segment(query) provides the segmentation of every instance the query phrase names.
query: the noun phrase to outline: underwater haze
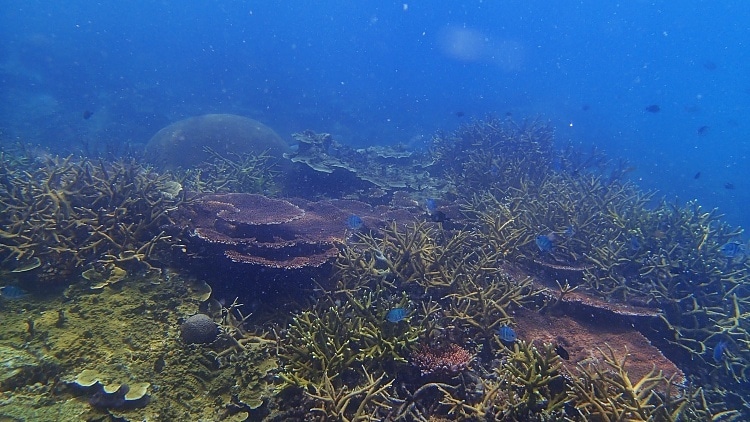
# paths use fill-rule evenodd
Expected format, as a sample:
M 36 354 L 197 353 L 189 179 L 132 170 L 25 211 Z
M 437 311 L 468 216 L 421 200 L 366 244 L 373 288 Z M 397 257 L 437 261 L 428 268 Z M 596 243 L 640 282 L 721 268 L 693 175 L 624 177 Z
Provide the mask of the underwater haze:
M 338 141 L 355 147 L 400 144 L 422 149 L 437 130 L 455 130 L 460 124 L 492 114 L 521 120 L 540 116 L 554 125 L 557 140 L 602 148 L 612 158 L 625 158 L 636 168 L 630 175 L 642 188 L 684 202 L 695 198 L 706 208 L 718 207 L 730 224 L 749 227 L 750 186 L 748 180 L 750 85 L 750 3 L 743 1 L 498 1 L 303 1 L 281 2 L 229 1 L 60 1 L 4 0 L 0 6 L 0 143 L 23 142 L 47 147 L 56 153 L 140 150 L 154 133 L 171 122 L 206 113 L 231 113 L 247 116 L 269 125 L 291 143 L 291 134 L 306 129 L 332 133 Z

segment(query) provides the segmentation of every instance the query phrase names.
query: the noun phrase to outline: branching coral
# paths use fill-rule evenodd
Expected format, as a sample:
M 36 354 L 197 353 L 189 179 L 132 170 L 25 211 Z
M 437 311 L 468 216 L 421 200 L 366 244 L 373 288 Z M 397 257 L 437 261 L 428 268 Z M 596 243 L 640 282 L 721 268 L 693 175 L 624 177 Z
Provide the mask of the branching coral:
M 620 421 L 624 420 L 641 421 L 662 420 L 677 421 L 689 402 L 687 396 L 683 396 L 662 373 L 655 370 L 638 380 L 631 380 L 626 369 L 627 350 L 620 359 L 614 351 L 609 347 L 607 351 L 601 351 L 603 362 L 593 361 L 579 366 L 579 376 L 572 379 L 569 394 L 580 416 L 587 420 Z
M 4 160 L 0 165 L 0 202 L 5 209 L 0 220 L 0 261 L 5 269 L 31 271 L 42 279 L 55 279 L 78 269 L 94 266 L 119 266 L 153 262 L 155 252 L 175 242 L 163 231 L 162 226 L 170 223 L 169 213 L 185 198 L 179 194 L 179 185 L 167 175 L 159 175 L 141 166 L 132 160 L 122 160 L 110 163 L 67 157 L 49 157 L 39 164 L 30 160 Z
M 540 350 L 528 343 L 520 342 L 514 345 L 514 350 L 495 370 L 495 377 L 481 380 L 481 386 L 476 390 L 482 393 L 474 399 L 463 397 L 460 389 L 446 384 L 435 385 L 436 389 L 442 393 L 441 402 L 447 413 L 463 420 L 511 420 L 515 421 L 538 420 L 562 420 L 565 414 L 564 409 L 566 397 L 562 388 L 561 377 L 558 371 L 560 367 L 560 358 L 555 354 L 553 345 L 546 345 Z
M 512 323 L 512 308 L 533 299 L 533 291 L 530 279 L 516 280 L 495 265 L 495 259 L 490 255 L 481 254 L 466 268 L 467 272 L 457 273 L 454 279 L 454 290 L 446 296 L 450 304 L 446 309 L 446 318 L 458 327 L 479 333 L 486 340 L 495 339 L 495 332 L 499 327 Z
M 279 188 L 278 181 L 280 173 L 277 161 L 266 151 L 256 155 L 251 153 L 235 154 L 229 153 L 223 155 L 208 147 L 203 147 L 209 158 L 198 165 L 185 170 L 182 176 L 182 183 L 187 190 L 203 193 L 221 193 L 225 192 L 266 194 L 278 192 Z
M 280 340 L 280 354 L 285 364 L 281 376 L 288 384 L 302 387 L 306 394 L 320 402 L 321 406 L 318 410 L 329 416 L 349 420 L 362 420 L 376 410 L 388 395 L 386 391 L 393 380 L 387 379 L 383 371 L 384 365 L 397 361 L 405 361 L 410 346 L 415 344 L 424 330 L 417 315 L 410 316 L 411 321 L 390 322 L 386 318 L 387 311 L 395 307 L 408 307 L 407 297 L 395 298 L 382 288 L 346 286 L 346 280 L 340 280 L 335 292 L 322 297 L 311 310 L 305 311 L 294 317 Z
M 431 151 L 434 166 L 458 186 L 470 186 L 478 190 L 495 185 L 505 188 L 518 188 L 525 180 L 538 178 L 544 175 L 551 166 L 553 150 L 552 126 L 538 120 L 525 121 L 519 124 L 510 120 L 491 117 L 466 124 L 453 133 L 435 135 L 432 140 Z

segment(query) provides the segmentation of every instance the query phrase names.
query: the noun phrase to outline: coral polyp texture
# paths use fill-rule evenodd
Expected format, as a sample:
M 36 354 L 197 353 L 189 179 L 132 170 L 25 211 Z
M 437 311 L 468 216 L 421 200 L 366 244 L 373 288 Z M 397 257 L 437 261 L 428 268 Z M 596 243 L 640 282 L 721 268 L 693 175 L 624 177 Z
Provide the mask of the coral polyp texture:
M 455 375 L 468 368 L 473 358 L 472 354 L 458 345 L 452 343 L 446 346 L 437 348 L 423 345 L 415 350 L 411 355 L 411 361 L 413 365 L 420 369 L 421 375 L 436 374 L 440 374 Z
M 728 226 L 716 210 L 658 200 L 656 192 L 644 192 L 627 179 L 629 164 L 608 160 L 599 150 L 583 153 L 555 141 L 550 126 L 539 120 L 519 122 L 491 117 L 466 123 L 453 133 L 436 133 L 427 152 L 348 148 L 327 134 L 296 133 L 299 146 L 279 168 L 266 153 L 203 149 L 204 163 L 172 173 L 158 173 L 131 160 L 111 161 L 4 153 L 0 171 L 0 200 L 5 208 L 0 235 L 0 267 L 9 281 L 2 291 L 5 327 L 0 340 L 0 359 L 9 370 L 0 380 L 3 416 L 19 420 L 64 415 L 71 420 L 255 420 L 428 421 L 747 420 L 750 415 L 748 384 L 750 353 L 750 260 L 741 229 Z M 41 298 L 33 287 L 41 281 L 69 285 L 63 297 Z

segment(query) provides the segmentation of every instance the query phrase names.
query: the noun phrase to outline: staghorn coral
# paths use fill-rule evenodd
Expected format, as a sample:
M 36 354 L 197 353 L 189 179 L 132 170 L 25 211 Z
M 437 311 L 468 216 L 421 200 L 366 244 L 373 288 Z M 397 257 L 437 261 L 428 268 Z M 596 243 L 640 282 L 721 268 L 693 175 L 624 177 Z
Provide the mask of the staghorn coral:
M 579 365 L 579 376 L 572 379 L 569 395 L 575 404 L 576 409 L 581 418 L 588 420 L 594 418 L 598 420 L 611 421 L 627 420 L 638 421 L 663 420 L 678 420 L 685 408 L 688 398 L 682 395 L 661 372 L 654 370 L 637 380 L 631 380 L 626 367 L 627 349 L 620 359 L 613 349 L 609 348 L 605 351 L 600 351 L 603 358 L 603 363 L 595 361 Z
M 504 271 L 499 265 L 494 255 L 478 252 L 472 256 L 468 256 L 459 271 L 454 272 L 452 291 L 445 296 L 450 301 L 445 312 L 447 320 L 460 329 L 476 333 L 487 341 L 500 342 L 495 333 L 500 326 L 512 323 L 513 319 L 512 312 L 513 308 L 532 301 L 535 293 L 529 278 L 517 279 Z
M 208 147 L 203 148 L 209 158 L 196 165 L 181 171 L 178 175 L 184 188 L 190 191 L 201 193 L 238 193 L 271 194 L 276 193 L 280 190 L 279 181 L 281 170 L 278 160 L 271 156 L 267 150 L 257 154 L 247 153 L 239 154 L 229 151 L 223 155 Z
M 304 393 L 315 400 L 320 406 L 312 409 L 329 417 L 344 420 L 365 420 L 368 416 L 380 411 L 389 395 L 388 390 L 393 381 L 384 370 L 389 362 L 404 361 L 410 346 L 415 343 L 425 328 L 417 322 L 393 324 L 384 318 L 390 308 L 407 306 L 405 297 L 396 300 L 382 288 L 345 285 L 347 280 L 339 280 L 335 292 L 324 296 L 316 302 L 312 310 L 304 311 L 294 317 L 279 340 L 279 352 L 284 364 L 280 375 L 288 385 L 301 387 Z
M 549 172 L 542 177 L 524 176 L 516 186 L 490 186 L 488 191 L 468 197 L 462 206 L 468 222 L 477 225 L 476 237 L 500 258 L 513 261 L 534 272 L 557 281 L 561 295 L 548 301 L 551 312 L 561 305 L 578 303 L 595 308 L 608 309 L 618 314 L 646 316 L 660 314 L 666 339 L 700 364 L 695 370 L 706 383 L 712 376 L 729 377 L 735 383 L 744 382 L 750 374 L 747 370 L 749 336 L 750 292 L 745 286 L 750 280 L 750 264 L 745 253 L 727 257 L 722 249 L 728 244 L 741 244 L 741 231 L 723 223 L 717 211 L 704 211 L 694 202 L 680 205 L 663 201 L 652 207 L 652 194 L 640 192 L 635 186 L 620 179 L 629 169 L 619 164 L 609 177 L 591 172 Z M 725 358 L 717 362 L 711 359 L 712 350 L 721 340 L 730 346 Z M 553 240 L 551 250 L 541 252 L 534 242 L 537 235 L 546 235 Z M 555 288 L 548 284 L 542 288 Z
M 564 407 L 566 396 L 559 372 L 560 360 L 555 353 L 553 345 L 546 345 L 540 350 L 526 342 L 518 342 L 509 356 L 503 359 L 495 369 L 492 377 L 482 377 L 474 390 L 442 383 L 425 384 L 422 388 L 433 387 L 441 394 L 440 407 L 434 411 L 444 414 L 450 415 L 461 420 L 489 420 L 536 421 L 563 420 L 566 415 Z
M 450 134 L 440 133 L 433 137 L 430 152 L 435 167 L 445 177 L 452 181 L 453 189 L 462 186 L 471 186 L 474 192 L 494 186 L 504 189 L 517 188 L 523 183 L 543 177 L 551 169 L 553 153 L 553 134 L 551 126 L 538 120 L 525 121 L 519 124 L 509 119 L 489 117 L 462 125 L 458 130 Z
M 169 175 L 159 175 L 130 160 L 98 163 L 73 157 L 47 157 L 41 162 L 25 159 L 7 159 L 5 152 L 0 167 L 0 202 L 4 208 L 0 221 L 0 266 L 13 272 L 33 274 L 36 280 L 60 280 L 77 270 L 95 267 L 107 272 L 113 268 L 137 264 L 150 268 L 159 251 L 165 251 L 177 242 L 164 232 L 162 227 L 171 223 L 170 214 L 186 198 L 172 195 L 174 182 Z

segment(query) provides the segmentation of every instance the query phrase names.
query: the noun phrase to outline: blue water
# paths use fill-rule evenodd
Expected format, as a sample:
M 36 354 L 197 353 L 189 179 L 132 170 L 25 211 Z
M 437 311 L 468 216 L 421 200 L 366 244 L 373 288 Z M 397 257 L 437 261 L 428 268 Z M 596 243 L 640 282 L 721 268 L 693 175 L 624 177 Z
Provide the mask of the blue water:
M 289 141 L 291 133 L 305 129 L 333 133 L 337 140 L 355 146 L 400 143 L 422 148 L 436 130 L 452 130 L 465 121 L 491 113 L 518 118 L 541 116 L 555 125 L 557 139 L 603 148 L 610 156 L 627 158 L 638 168 L 631 176 L 645 189 L 658 189 L 669 198 L 696 199 L 707 208 L 719 207 L 730 223 L 750 227 L 749 136 L 750 84 L 750 3 L 742 1 L 640 1 L 612 2 L 592 0 L 564 2 L 516 0 L 387 2 L 374 0 L 269 2 L 69 1 L 61 2 L 4 0 L 0 8 L 0 143 L 20 141 L 47 146 L 57 151 L 99 151 L 109 148 L 139 148 L 162 126 L 185 117 L 211 112 L 236 113 L 267 123 Z M 651 114 L 643 109 L 657 103 L 662 111 Z M 86 109 L 94 113 L 88 120 L 81 117 Z

